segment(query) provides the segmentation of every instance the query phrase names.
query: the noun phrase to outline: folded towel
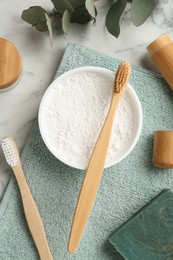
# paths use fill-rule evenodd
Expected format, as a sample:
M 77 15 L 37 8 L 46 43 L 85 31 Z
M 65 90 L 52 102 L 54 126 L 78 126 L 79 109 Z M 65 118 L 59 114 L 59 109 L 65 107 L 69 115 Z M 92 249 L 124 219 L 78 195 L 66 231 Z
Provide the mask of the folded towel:
M 152 153 L 153 131 L 157 129 L 173 129 L 173 93 L 168 87 L 163 78 L 159 75 L 140 68 L 132 67 L 132 75 L 130 81 L 138 95 L 142 105 L 144 116 L 143 130 L 139 140 L 133 152 L 126 158 L 116 165 L 105 170 L 103 176 L 98 195 L 78 250 L 72 255 L 67 252 L 67 244 L 74 211 L 78 195 L 83 178 L 85 172 L 70 167 L 57 160 L 48 150 L 45 146 L 41 138 L 37 122 L 34 125 L 22 154 L 22 163 L 25 174 L 32 193 L 41 214 L 50 247 L 55 260 L 119 260 L 124 258 L 107 242 L 108 235 L 128 219 L 151 199 L 157 195 L 163 188 L 171 188 L 173 185 L 173 171 L 155 168 L 151 162 Z M 0 206 L 0 259 L 5 260 L 38 260 L 39 257 L 25 220 L 21 199 L 18 187 L 14 177 L 12 177 L 4 196 Z M 54 78 L 73 68 L 89 65 L 104 67 L 115 71 L 118 66 L 120 61 L 110 57 L 76 44 L 69 44 L 65 52 L 60 65 Z

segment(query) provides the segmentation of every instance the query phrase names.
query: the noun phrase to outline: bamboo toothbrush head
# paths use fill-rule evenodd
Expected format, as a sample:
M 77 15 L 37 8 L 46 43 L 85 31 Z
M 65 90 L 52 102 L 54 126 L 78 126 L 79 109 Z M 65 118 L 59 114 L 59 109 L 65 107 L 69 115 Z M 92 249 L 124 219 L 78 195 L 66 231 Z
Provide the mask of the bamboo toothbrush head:
M 119 66 L 115 76 L 114 85 L 114 92 L 116 93 L 120 93 L 124 88 L 127 84 L 129 80 L 131 72 L 131 68 L 130 64 L 126 61 L 124 62 L 122 62 Z
M 19 160 L 19 155 L 18 150 L 14 141 L 12 137 L 5 137 L 1 142 L 3 152 L 5 157 L 8 164 L 12 167 L 16 166 L 19 162 L 20 158 Z

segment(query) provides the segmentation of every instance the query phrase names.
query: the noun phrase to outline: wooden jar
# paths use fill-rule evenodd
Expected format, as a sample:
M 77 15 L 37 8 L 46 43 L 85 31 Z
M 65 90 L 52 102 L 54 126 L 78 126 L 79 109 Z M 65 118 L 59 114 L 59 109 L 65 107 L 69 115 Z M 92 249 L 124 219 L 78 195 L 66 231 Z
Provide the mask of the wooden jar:
M 147 49 L 150 54 L 151 58 L 162 75 L 165 79 L 172 90 L 173 90 L 173 43 L 171 40 L 168 35 L 164 34 L 151 43 L 147 48 Z
M 17 84 L 21 77 L 22 71 L 22 60 L 20 55 L 16 47 L 9 41 L 3 38 L 0 38 L 0 91 L 5 90 L 7 90 L 13 87 Z
M 173 168 L 173 131 L 155 131 L 154 134 L 154 140 L 153 153 L 153 157 L 152 159 L 153 163 L 156 167 L 163 168 Z

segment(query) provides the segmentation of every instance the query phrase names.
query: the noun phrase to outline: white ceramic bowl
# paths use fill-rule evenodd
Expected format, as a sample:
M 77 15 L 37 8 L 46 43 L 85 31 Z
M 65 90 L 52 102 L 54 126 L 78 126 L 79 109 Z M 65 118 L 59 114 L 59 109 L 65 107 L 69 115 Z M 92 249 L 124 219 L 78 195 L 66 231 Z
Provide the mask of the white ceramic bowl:
M 49 104 L 49 109 L 54 110 L 55 106 L 51 101 L 56 96 L 57 102 L 63 99 L 66 99 L 66 93 L 63 93 L 62 97 L 62 91 L 60 92 L 62 82 L 71 76 L 80 74 L 85 73 L 94 73 L 100 77 L 106 77 L 110 79 L 112 85 L 113 87 L 113 82 L 115 73 L 107 69 L 95 67 L 83 67 L 71 70 L 63 74 L 54 81 L 52 83 L 48 88 L 45 93 L 42 99 L 39 109 L 39 113 L 38 117 L 40 132 L 43 139 L 47 147 L 53 155 L 64 163 L 72 167 L 80 169 L 86 169 L 88 162 L 84 161 L 81 154 L 77 160 L 69 159 L 69 153 L 67 157 L 66 152 L 62 153 L 56 144 L 50 141 L 50 134 L 56 129 L 52 129 L 55 127 L 54 124 L 50 124 L 52 128 L 48 128 L 46 123 L 45 116 L 46 118 L 45 111 L 46 104 Z M 136 144 L 139 138 L 142 126 L 142 122 L 143 118 L 141 105 L 137 95 L 132 86 L 129 84 L 124 94 L 127 98 L 130 105 L 133 109 L 134 117 L 134 125 L 133 134 L 125 149 L 111 158 L 107 158 L 106 163 L 104 168 L 109 167 L 119 162 L 127 156 L 132 151 Z M 53 92 L 54 97 L 51 97 L 52 89 L 57 90 Z M 73 108 L 68 113 L 74 113 Z M 69 100 L 65 100 L 67 105 Z M 78 100 L 80 101 L 80 95 Z M 116 113 L 115 115 L 115 121 L 116 119 Z

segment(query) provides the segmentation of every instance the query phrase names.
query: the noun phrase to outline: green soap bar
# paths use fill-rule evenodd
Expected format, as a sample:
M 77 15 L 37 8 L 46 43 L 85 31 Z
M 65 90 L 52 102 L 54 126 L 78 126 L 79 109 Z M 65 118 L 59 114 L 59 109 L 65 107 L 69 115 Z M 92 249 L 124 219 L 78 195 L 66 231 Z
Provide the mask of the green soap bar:
M 109 242 L 120 252 L 125 259 L 130 260 L 169 260 L 173 259 L 173 193 L 169 190 L 163 190 L 161 193 L 148 203 L 139 211 L 126 222 L 112 233 L 108 238 Z

